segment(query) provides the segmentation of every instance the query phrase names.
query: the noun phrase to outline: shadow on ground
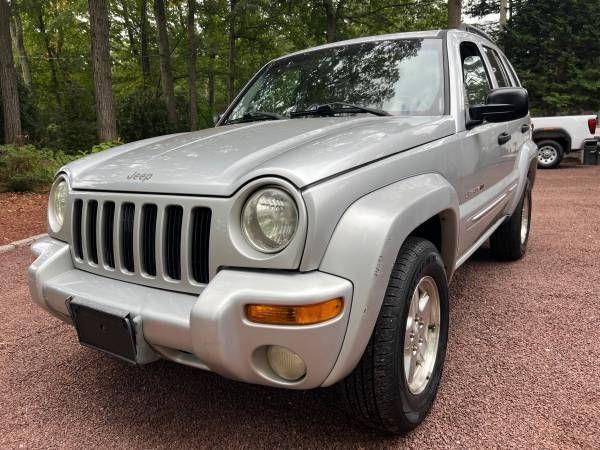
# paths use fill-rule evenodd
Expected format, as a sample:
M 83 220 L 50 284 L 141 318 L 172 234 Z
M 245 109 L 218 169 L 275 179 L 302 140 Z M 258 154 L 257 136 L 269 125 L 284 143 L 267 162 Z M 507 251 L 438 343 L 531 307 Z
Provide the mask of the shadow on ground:
M 86 348 L 78 348 L 69 364 L 77 368 L 68 388 L 54 383 L 45 393 L 47 400 L 65 409 L 54 412 L 60 415 L 79 415 L 79 421 L 88 414 L 93 421 L 102 420 L 93 425 L 105 430 L 110 429 L 126 445 L 139 445 L 140 441 L 149 446 L 167 444 L 174 446 L 294 446 L 294 438 L 304 442 L 338 444 L 343 448 L 358 443 L 384 445 L 389 439 L 349 421 L 336 401 L 334 389 L 320 389 L 309 391 L 292 391 L 245 384 L 226 379 L 214 374 L 164 361 L 141 367 L 132 366 Z

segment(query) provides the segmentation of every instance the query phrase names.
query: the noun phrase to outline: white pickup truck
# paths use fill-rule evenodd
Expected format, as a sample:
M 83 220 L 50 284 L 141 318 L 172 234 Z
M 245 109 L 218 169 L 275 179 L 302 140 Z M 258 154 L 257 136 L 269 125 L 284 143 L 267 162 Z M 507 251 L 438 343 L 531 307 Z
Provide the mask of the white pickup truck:
M 562 160 L 565 154 L 574 151 L 582 150 L 587 142 L 596 140 L 600 135 L 596 133 L 598 119 L 598 115 L 575 115 L 573 116 L 564 116 L 532 118 L 533 130 L 533 140 L 538 146 L 538 167 L 544 169 L 557 167 Z

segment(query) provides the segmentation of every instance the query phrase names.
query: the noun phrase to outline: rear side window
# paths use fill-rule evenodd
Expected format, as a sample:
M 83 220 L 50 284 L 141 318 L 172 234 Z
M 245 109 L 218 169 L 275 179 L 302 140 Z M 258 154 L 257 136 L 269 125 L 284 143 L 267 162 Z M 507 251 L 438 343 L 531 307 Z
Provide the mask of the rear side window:
M 515 87 L 521 87 L 521 84 L 517 75 L 514 69 L 504 54 L 500 53 L 500 57 L 503 64 L 510 76 L 512 80 L 512 86 Z
M 511 84 L 508 75 L 507 75 L 498 55 L 496 51 L 488 47 L 484 46 L 484 50 L 489 61 L 495 78 L 497 82 L 499 87 L 509 87 Z
M 488 93 L 491 89 L 489 78 L 485 64 L 480 52 L 476 45 L 464 42 L 460 47 L 463 76 L 463 80 L 465 88 L 466 97 L 465 102 L 467 106 L 486 103 Z

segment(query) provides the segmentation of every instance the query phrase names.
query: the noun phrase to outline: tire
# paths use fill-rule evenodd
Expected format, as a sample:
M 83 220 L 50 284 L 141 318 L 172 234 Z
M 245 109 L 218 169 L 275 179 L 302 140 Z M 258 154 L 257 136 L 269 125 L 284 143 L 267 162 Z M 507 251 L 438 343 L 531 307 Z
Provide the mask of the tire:
M 395 434 L 407 433 L 421 423 L 431 408 L 436 396 L 443 369 L 448 335 L 448 289 L 445 269 L 438 251 L 432 243 L 421 238 L 409 237 L 403 245 L 395 262 L 380 312 L 374 330 L 360 362 L 351 374 L 337 385 L 338 396 L 351 417 L 369 427 Z M 437 331 L 437 348 L 419 345 L 420 350 L 429 349 L 430 358 L 422 360 L 421 366 L 415 366 L 411 386 L 404 366 L 412 352 L 405 353 L 405 341 L 417 346 L 417 338 L 411 342 L 411 329 L 407 322 L 409 315 L 414 328 L 417 322 L 412 319 L 416 313 L 412 299 L 417 286 L 432 289 L 434 284 L 436 289 L 439 308 L 437 322 L 434 314 L 429 317 L 437 328 L 419 326 L 419 333 L 425 333 L 432 345 Z M 431 289 L 429 303 L 435 311 L 435 292 Z M 422 285 L 424 279 L 429 285 Z
M 557 167 L 561 162 L 564 156 L 564 148 L 559 142 L 552 140 L 544 140 L 537 142 L 538 150 L 538 167 L 544 169 L 549 169 Z
M 490 238 L 490 243 L 492 254 L 498 259 L 506 261 L 514 261 L 522 258 L 526 252 L 530 232 L 532 204 L 531 183 L 528 178 L 523 194 L 517 207 L 511 216 L 494 232 Z

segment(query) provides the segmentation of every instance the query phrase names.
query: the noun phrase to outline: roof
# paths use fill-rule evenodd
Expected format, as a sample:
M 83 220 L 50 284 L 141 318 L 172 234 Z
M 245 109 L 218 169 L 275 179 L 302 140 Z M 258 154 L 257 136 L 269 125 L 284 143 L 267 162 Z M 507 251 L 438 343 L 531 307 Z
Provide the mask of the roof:
M 325 44 L 301 50 L 282 56 L 273 60 L 275 61 L 289 57 L 319 50 L 369 42 L 373 42 L 385 40 L 391 40 L 415 38 L 419 39 L 426 38 L 441 38 L 445 32 L 445 30 L 430 30 L 428 31 L 408 32 L 369 36 L 357 38 Z
M 274 61 L 319 50 L 369 42 L 373 42 L 385 40 L 410 39 L 411 38 L 421 39 L 426 38 L 442 38 L 447 32 L 460 33 L 468 33 L 489 41 L 494 44 L 493 39 L 486 33 L 471 25 L 462 24 L 460 28 L 449 30 L 435 30 L 395 33 L 389 34 L 361 37 L 342 41 L 338 41 L 301 50 L 288 54 L 282 56 L 273 60 Z

